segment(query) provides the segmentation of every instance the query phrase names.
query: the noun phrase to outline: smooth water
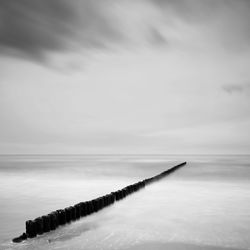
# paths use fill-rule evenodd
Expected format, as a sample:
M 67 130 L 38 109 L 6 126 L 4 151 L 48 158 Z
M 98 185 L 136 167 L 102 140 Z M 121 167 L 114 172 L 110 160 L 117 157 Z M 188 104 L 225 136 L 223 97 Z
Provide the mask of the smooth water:
M 161 155 L 135 156 L 124 155 L 96 156 L 46 156 L 26 156 L 0 156 L 0 249 L 87 249 L 91 250 L 100 249 L 197 249 L 250 249 L 250 156 L 204 156 L 200 155 L 166 156 Z M 183 161 L 188 161 L 187 165 L 168 177 L 161 180 L 99 212 L 62 227 L 54 231 L 18 244 L 12 243 L 11 239 L 25 231 L 25 221 L 74 204 L 83 201 L 95 198 L 161 172 Z

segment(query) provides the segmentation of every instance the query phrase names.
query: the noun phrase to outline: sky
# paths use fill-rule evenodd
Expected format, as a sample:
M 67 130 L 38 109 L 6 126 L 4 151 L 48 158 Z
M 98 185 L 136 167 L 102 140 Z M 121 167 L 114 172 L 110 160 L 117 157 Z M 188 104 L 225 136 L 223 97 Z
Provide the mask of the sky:
M 72 0 L 0 0 L 0 154 L 246 154 L 250 153 L 250 2 L 245 0 Z

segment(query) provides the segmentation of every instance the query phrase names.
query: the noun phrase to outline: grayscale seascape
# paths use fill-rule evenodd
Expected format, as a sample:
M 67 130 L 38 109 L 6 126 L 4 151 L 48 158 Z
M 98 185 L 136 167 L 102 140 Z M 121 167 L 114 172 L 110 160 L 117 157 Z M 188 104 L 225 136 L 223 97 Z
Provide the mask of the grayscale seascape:
M 0 250 L 250 250 L 250 0 L 0 0 Z
M 0 194 L 1 205 L 0 210 L 0 249 L 111 249 L 191 249 L 219 249 L 250 249 L 250 169 L 249 165 L 250 156 L 200 155 L 112 155 L 104 156 L 100 155 L 84 156 L 78 155 L 64 156 L 40 155 L 34 156 L 25 155 L 21 156 L 0 156 L 0 181 L 1 185 Z M 121 188 L 144 178 L 152 176 L 184 160 L 188 162 L 187 166 L 179 170 L 172 175 L 161 180 L 99 212 L 65 226 L 61 226 L 57 230 L 17 244 L 10 242 L 12 238 L 25 231 L 25 221 L 47 213 L 53 210 L 75 204 L 80 201 L 88 200 Z

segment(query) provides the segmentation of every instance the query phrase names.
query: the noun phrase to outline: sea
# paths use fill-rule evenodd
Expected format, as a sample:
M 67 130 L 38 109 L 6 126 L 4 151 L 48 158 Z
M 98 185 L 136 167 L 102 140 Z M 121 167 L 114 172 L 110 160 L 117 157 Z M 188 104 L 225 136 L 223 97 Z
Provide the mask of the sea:
M 0 155 L 0 250 L 15 249 L 73 249 L 96 250 L 161 250 L 165 249 L 176 250 L 197 250 L 201 249 L 212 250 L 250 249 L 250 155 Z M 172 174 L 160 180 L 98 212 L 69 224 L 60 227 L 56 230 L 19 243 L 13 243 L 11 239 L 25 232 L 25 221 L 80 202 L 90 200 L 117 190 L 141 180 L 158 174 L 184 161 L 188 164 Z

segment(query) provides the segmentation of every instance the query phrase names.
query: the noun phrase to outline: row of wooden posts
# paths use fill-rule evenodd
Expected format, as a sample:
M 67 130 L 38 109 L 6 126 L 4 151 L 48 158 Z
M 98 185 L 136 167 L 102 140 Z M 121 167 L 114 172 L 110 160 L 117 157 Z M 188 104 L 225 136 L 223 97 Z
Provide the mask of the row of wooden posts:
M 20 236 L 13 239 L 13 242 L 17 243 L 27 239 L 28 238 L 33 238 L 44 233 L 54 230 L 58 227 L 79 219 L 86 216 L 94 213 L 112 204 L 116 201 L 118 201 L 135 192 L 143 188 L 147 185 L 164 177 L 170 174 L 186 164 L 186 162 L 184 162 L 163 172 L 155 176 L 125 187 L 122 189 L 89 201 L 81 202 L 72 206 L 67 207 L 64 209 L 60 209 L 52 212 L 48 214 L 37 218 L 33 220 L 26 221 L 26 232 Z

